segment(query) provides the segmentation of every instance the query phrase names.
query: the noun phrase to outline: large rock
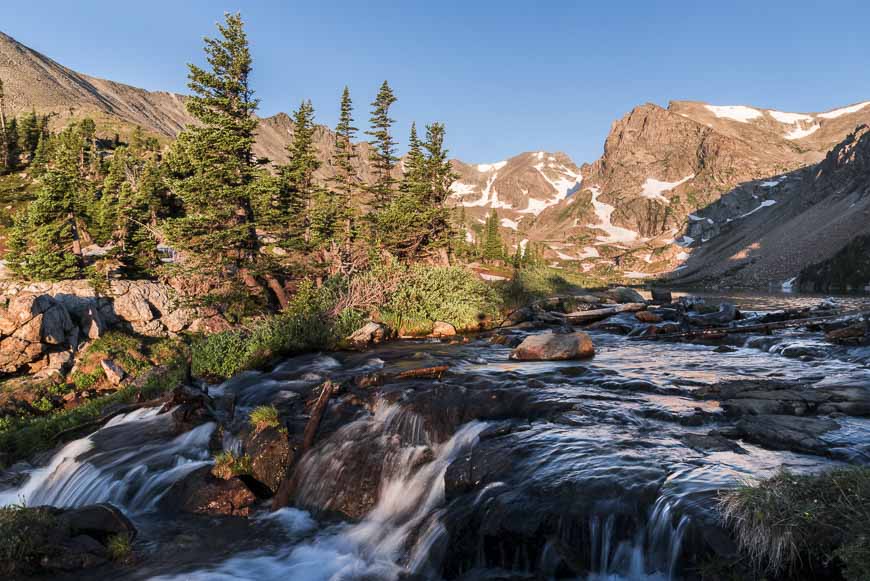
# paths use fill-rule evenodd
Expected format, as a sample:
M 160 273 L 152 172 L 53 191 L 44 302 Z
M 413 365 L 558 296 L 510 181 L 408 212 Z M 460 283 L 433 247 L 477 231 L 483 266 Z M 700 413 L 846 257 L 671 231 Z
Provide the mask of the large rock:
M 390 330 L 385 324 L 374 322 L 369 322 L 346 338 L 347 343 L 358 348 L 364 348 L 372 344 L 376 344 L 388 339 L 392 336 Z
M 275 494 L 286 474 L 294 454 L 285 429 L 267 428 L 249 433 L 244 442 L 244 451 L 251 458 L 252 466 L 251 477 L 266 487 L 270 494 Z
M 727 435 L 739 437 L 756 444 L 775 450 L 784 450 L 828 456 L 835 456 L 830 445 L 819 437 L 827 432 L 838 429 L 840 425 L 835 421 L 827 418 L 813 418 L 782 415 L 757 415 L 744 417 L 737 422 L 732 432 L 722 431 Z
M 433 326 L 432 335 L 438 337 L 450 337 L 454 336 L 458 333 L 455 328 L 452 324 L 440 321 L 436 321 Z
M 730 303 L 722 303 L 719 307 L 718 311 L 709 313 L 699 314 L 690 314 L 688 317 L 689 322 L 694 325 L 701 326 L 725 325 L 735 320 L 738 316 L 738 312 L 736 306 Z
M 551 333 L 544 333 L 527 337 L 521 344 L 514 349 L 510 356 L 511 359 L 525 361 L 540 361 L 581 359 L 593 357 L 595 353 L 594 345 L 586 333 L 577 332 L 563 334 Z
M 199 514 L 217 515 L 248 516 L 256 501 L 256 497 L 240 478 L 234 477 L 226 480 L 217 478 L 211 474 L 211 466 L 203 466 L 173 484 L 169 491 L 160 499 L 160 508 L 170 512 L 183 512 Z
M 601 292 L 602 296 L 615 302 L 620 304 L 629 303 L 644 303 L 645 301 L 644 297 L 636 290 L 626 287 L 617 287 Z

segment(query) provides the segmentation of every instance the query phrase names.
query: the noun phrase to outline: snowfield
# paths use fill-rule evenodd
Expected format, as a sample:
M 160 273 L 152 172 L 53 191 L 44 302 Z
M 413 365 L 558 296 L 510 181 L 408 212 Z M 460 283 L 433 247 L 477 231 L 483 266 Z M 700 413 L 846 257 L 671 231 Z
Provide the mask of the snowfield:
M 725 106 L 705 105 L 705 107 L 713 113 L 717 118 L 726 118 L 745 123 L 762 116 L 762 114 L 759 110 L 749 107 L 740 105 L 734 106 Z
M 818 114 L 818 117 L 829 119 L 833 119 L 848 114 L 858 112 L 868 105 L 870 105 L 870 101 L 866 101 L 858 104 L 834 110 L 829 112 Z
M 668 203 L 669 201 L 662 193 L 673 189 L 695 177 L 694 173 L 675 182 L 668 182 L 662 181 L 652 178 L 647 178 L 642 187 L 641 196 L 651 199 L 656 199 Z
M 599 224 L 589 224 L 586 226 L 605 231 L 608 236 L 598 236 L 597 239 L 602 243 L 629 243 L 638 240 L 638 234 L 631 230 L 613 225 L 611 221 L 612 212 L 616 211 L 614 207 L 598 200 L 601 193 L 599 187 L 591 187 L 592 197 L 591 203 L 599 220 Z

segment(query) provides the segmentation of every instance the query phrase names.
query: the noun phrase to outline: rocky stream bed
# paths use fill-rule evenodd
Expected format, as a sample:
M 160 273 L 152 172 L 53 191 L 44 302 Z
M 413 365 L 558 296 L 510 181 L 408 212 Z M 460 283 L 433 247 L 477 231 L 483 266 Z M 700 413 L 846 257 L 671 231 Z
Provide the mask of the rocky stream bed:
M 786 469 L 800 473 L 847 464 L 870 464 L 870 346 L 853 331 L 862 321 L 830 317 L 834 312 L 869 309 L 863 298 L 819 305 L 818 297 L 728 297 L 728 306 L 684 313 L 686 302 L 636 313 L 627 310 L 585 327 L 596 355 L 581 360 L 529 361 L 511 359 L 512 350 L 528 336 L 550 331 L 560 342 L 571 336 L 557 308 L 503 330 L 457 340 L 422 340 L 385 343 L 363 351 L 305 355 L 287 359 L 268 372 L 245 372 L 220 385 L 184 386 L 164 405 L 117 416 L 96 432 L 3 473 L 0 504 L 78 508 L 107 503 L 120 510 L 106 526 L 129 522 L 136 532 L 132 556 L 118 564 L 99 560 L 100 549 L 69 532 L 97 566 L 82 570 L 78 561 L 56 564 L 50 578 L 103 579 L 470 579 L 693 579 L 708 558 L 732 556 L 737 549 L 717 513 L 717 492 Z M 826 322 L 779 329 L 676 339 L 690 317 L 728 329 L 737 315 L 744 324 L 827 317 Z M 214 456 L 223 449 L 252 459 L 244 475 L 213 475 Z M 262 404 L 277 408 L 279 425 L 258 429 L 248 422 L 249 412 Z M 556 328 L 541 330 L 542 320 Z

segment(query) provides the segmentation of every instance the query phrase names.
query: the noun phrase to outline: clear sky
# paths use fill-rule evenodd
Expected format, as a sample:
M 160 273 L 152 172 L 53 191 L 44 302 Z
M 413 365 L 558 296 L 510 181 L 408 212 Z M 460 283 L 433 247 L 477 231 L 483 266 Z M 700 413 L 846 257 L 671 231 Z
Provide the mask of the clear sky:
M 718 104 L 746 104 L 796 112 L 818 111 L 870 99 L 870 2 L 858 0 L 820 1 L 587 1 L 327 0 L 151 0 L 144 2 L 33 0 L 2 11 L 1 30 L 63 64 L 81 72 L 155 90 L 186 91 L 186 62 L 202 60 L 201 37 L 214 33 L 214 23 L 227 11 L 240 10 L 247 21 L 255 68 L 254 87 L 261 101 L 261 116 L 294 109 L 303 98 L 313 99 L 319 122 L 334 125 L 341 88 L 347 83 L 355 101 L 358 126 L 366 125 L 369 104 L 380 82 L 387 78 L 398 96 L 394 114 L 402 141 L 411 122 L 445 121 L 452 155 L 470 162 L 493 162 L 527 150 L 565 151 L 579 163 L 598 158 L 611 123 L 639 103 L 651 102 L 666 106 L 670 99 L 702 100 Z

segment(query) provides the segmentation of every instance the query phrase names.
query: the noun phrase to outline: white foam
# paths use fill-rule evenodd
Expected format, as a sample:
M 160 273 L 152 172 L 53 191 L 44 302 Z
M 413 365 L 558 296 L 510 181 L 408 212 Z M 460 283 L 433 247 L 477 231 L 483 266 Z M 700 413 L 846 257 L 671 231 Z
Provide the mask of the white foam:
M 761 117 L 762 113 L 758 110 L 753 108 L 740 105 L 734 106 L 724 106 L 706 105 L 705 107 L 713 113 L 717 118 L 728 118 L 743 123 L 747 123 L 752 120 Z

